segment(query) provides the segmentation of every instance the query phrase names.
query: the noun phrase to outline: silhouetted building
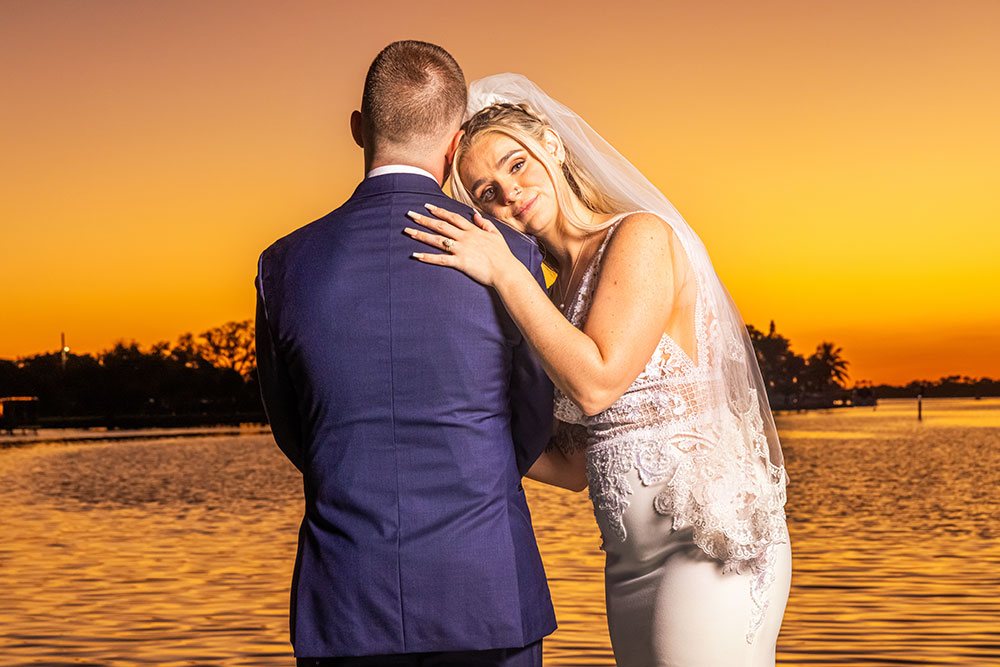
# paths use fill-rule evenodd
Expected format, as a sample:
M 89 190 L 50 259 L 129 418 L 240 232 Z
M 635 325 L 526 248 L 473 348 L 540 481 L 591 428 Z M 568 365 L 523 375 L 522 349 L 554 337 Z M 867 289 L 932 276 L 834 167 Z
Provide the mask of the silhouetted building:
M 15 396 L 0 398 L 0 430 L 5 430 L 12 434 L 15 429 L 27 429 L 38 430 L 38 401 L 36 397 Z

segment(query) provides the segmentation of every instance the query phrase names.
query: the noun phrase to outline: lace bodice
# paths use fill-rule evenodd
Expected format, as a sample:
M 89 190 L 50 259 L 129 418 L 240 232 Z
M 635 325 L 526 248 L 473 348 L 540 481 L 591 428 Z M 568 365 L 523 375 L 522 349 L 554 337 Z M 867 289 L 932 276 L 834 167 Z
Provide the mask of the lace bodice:
M 694 360 L 665 332 L 642 372 L 620 398 L 600 414 L 588 416 L 557 388 L 555 398 L 555 416 L 558 420 L 586 426 L 589 488 L 596 512 L 605 513 L 614 529 L 616 539 L 627 539 L 621 517 L 628 505 L 631 489 L 625 475 L 635 467 L 644 485 L 666 482 L 654 505 L 661 513 L 672 516 L 675 529 L 694 526 L 696 543 L 708 554 L 725 562 L 727 569 L 743 570 L 760 564 L 769 544 L 787 540 L 784 511 L 784 469 L 769 464 L 758 404 L 750 405 L 744 414 L 735 415 L 725 407 L 725 388 L 712 360 L 719 350 L 735 349 L 723 341 L 701 283 L 695 283 L 694 323 L 696 352 Z M 600 275 L 603 254 L 621 220 L 612 224 L 581 279 L 577 293 L 569 303 L 565 315 L 578 329 L 584 327 Z M 745 430 L 749 429 L 755 452 L 747 451 Z M 773 492 L 779 478 L 781 493 Z

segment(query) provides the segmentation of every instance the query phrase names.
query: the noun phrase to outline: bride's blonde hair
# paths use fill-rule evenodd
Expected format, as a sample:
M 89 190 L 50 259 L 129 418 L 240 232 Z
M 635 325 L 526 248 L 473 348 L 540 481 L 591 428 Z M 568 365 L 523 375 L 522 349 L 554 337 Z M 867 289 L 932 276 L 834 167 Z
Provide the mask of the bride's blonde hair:
M 543 165 L 554 185 L 560 212 L 569 223 L 581 231 L 591 232 L 606 228 L 609 223 L 595 225 L 573 218 L 570 196 L 575 196 L 591 211 L 601 214 L 614 214 L 627 212 L 627 207 L 603 191 L 592 176 L 575 157 L 570 149 L 563 144 L 565 156 L 561 166 L 544 146 L 545 130 L 552 130 L 551 126 L 543 116 L 533 110 L 527 104 L 497 103 L 486 107 L 479 111 L 463 124 L 465 134 L 461 140 L 451 166 L 451 192 L 455 199 L 470 206 L 476 206 L 474 199 L 462 181 L 458 167 L 465 153 L 477 138 L 490 133 L 499 133 L 507 135 L 519 143 Z M 556 177 L 560 172 L 563 178 Z

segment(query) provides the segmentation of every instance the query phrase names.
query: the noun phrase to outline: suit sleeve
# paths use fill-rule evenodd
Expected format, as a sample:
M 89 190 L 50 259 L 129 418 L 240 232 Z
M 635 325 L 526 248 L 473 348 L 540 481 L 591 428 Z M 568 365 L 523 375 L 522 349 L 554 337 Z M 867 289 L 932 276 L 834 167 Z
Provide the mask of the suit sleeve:
M 522 335 L 513 352 L 513 365 L 510 391 L 511 427 L 519 473 L 523 476 L 535 461 L 544 451 L 550 438 L 553 415 L 553 386 L 531 349 L 526 338 Z M 546 289 L 539 253 L 532 251 L 528 266 L 541 287 Z
M 301 429 L 297 411 L 297 396 L 287 369 L 280 357 L 274 344 L 268 319 L 262 284 L 263 258 L 259 265 L 259 272 L 256 280 L 257 296 L 255 333 L 259 384 L 264 408 L 276 444 L 297 469 L 303 471 L 303 454 Z

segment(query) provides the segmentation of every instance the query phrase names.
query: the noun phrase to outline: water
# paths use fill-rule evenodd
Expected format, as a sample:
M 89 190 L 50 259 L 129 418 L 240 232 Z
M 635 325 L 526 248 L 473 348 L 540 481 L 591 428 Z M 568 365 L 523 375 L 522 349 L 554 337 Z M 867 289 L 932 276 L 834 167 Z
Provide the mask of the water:
M 301 506 L 297 474 L 265 434 L 144 441 L 33 445 L 0 450 L 0 665 L 293 666 L 287 638 L 288 589 Z M 790 476 L 788 512 L 794 559 L 792 590 L 778 647 L 781 665 L 1000 665 L 1000 399 L 924 401 L 924 422 L 917 422 L 914 401 L 886 401 L 879 406 L 778 417 Z M 587 496 L 526 483 L 561 628 L 544 644 L 548 666 L 613 665 L 604 619 L 600 542 Z

